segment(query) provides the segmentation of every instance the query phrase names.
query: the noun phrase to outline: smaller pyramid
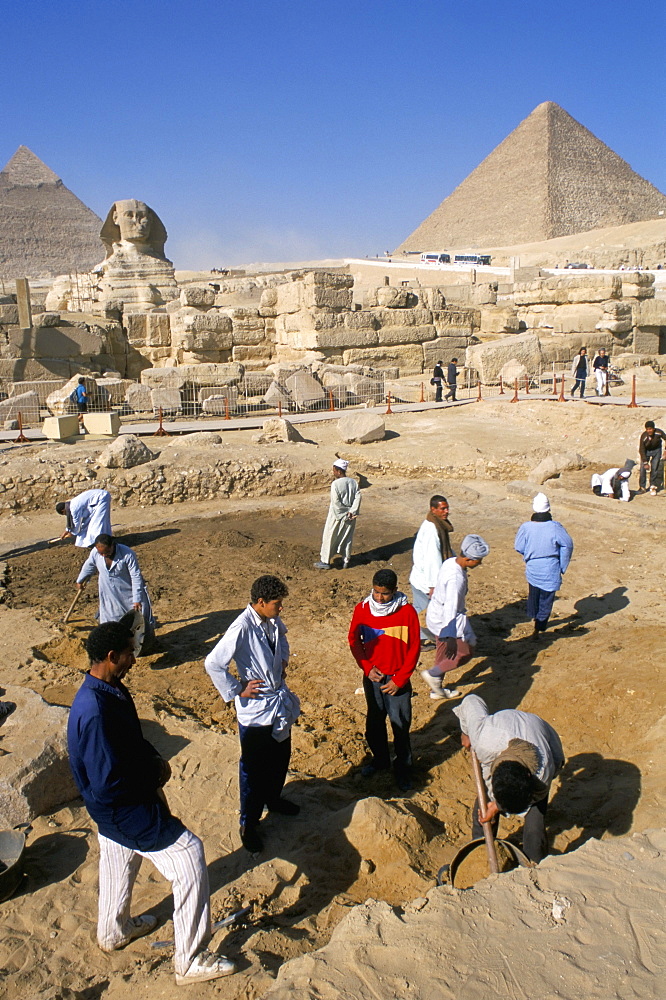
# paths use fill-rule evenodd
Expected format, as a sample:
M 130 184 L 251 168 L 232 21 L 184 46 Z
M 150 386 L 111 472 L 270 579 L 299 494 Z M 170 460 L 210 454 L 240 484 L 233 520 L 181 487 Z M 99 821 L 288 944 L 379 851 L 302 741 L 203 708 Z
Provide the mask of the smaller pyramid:
M 513 130 L 400 246 L 398 250 L 459 250 L 537 242 L 591 230 L 653 219 L 666 209 L 666 196 L 640 175 L 606 145 L 555 103 L 543 102 Z
M 104 255 L 99 236 L 102 220 L 65 186 L 60 178 L 26 146 L 20 146 L 0 174 L 0 277 L 7 279 L 19 277 L 48 277 L 70 272 L 90 270 Z

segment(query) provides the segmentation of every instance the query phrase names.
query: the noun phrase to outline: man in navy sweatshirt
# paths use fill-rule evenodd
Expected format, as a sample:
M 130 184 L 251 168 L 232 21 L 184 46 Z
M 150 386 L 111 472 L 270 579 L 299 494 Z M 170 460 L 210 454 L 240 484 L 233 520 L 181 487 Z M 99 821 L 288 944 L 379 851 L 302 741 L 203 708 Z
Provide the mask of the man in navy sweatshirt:
M 153 931 L 158 921 L 152 914 L 130 917 L 131 893 L 144 856 L 172 883 L 174 901 L 175 973 L 178 986 L 210 980 L 235 972 L 235 964 L 205 950 L 211 936 L 209 884 L 202 842 L 170 812 L 162 788 L 172 774 L 169 765 L 143 737 L 134 701 L 122 681 L 135 662 L 133 635 L 126 618 L 118 622 L 105 622 L 91 631 L 86 644 L 91 666 L 73 702 L 68 722 L 68 749 L 74 778 L 89 814 L 97 824 L 100 850 L 99 879 L 98 945 L 106 953 L 125 947 L 134 939 Z
M 393 570 L 381 569 L 374 574 L 371 593 L 355 607 L 348 637 L 352 654 L 364 673 L 363 686 L 367 704 L 366 737 L 373 761 L 362 768 L 362 775 L 369 778 L 378 771 L 387 769 L 391 764 L 386 727 L 387 715 L 393 732 L 395 757 L 394 766 L 396 781 L 401 791 L 408 791 L 412 786 L 410 774 L 412 760 L 410 738 L 412 688 L 410 679 L 418 661 L 420 650 L 420 625 L 417 613 L 404 594 L 397 589 L 397 576 Z

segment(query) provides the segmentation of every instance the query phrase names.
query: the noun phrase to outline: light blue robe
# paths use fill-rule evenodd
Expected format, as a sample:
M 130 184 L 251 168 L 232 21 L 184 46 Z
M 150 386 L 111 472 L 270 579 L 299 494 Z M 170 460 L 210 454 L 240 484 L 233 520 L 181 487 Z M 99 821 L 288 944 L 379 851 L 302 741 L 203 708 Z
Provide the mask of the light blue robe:
M 99 622 L 118 621 L 128 612 L 132 610 L 134 603 L 140 603 L 143 616 L 147 628 L 154 629 L 155 622 L 147 589 L 134 552 L 127 546 L 117 542 L 111 567 L 107 567 L 106 560 L 94 547 L 82 567 L 76 582 L 81 583 L 88 579 L 97 571 L 99 578 L 98 584 L 99 594 Z
M 573 550 L 573 541 L 561 523 L 553 520 L 540 522 L 531 521 L 523 523 L 517 531 L 514 548 L 522 555 L 525 562 L 525 572 L 528 583 L 544 591 L 555 592 L 560 589 L 562 576 L 569 564 Z

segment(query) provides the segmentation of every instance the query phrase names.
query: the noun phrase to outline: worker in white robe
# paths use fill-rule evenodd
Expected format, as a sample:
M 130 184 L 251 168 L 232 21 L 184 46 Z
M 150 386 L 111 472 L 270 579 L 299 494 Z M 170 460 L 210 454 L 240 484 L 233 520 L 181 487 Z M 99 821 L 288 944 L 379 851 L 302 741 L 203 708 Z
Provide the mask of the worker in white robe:
M 76 580 L 76 588 L 81 590 L 96 571 L 98 575 L 99 607 L 98 616 L 99 622 L 118 621 L 127 613 L 133 610 L 140 610 L 143 615 L 147 637 L 153 635 L 155 624 L 151 604 L 144 579 L 135 554 L 131 548 L 118 542 L 108 534 L 99 534 L 95 543 Z
M 323 570 L 331 569 L 331 560 L 338 554 L 342 556 L 344 569 L 348 566 L 355 527 L 361 501 L 361 495 L 357 481 L 346 474 L 349 463 L 343 459 L 337 459 L 333 464 L 334 479 L 331 485 L 331 496 L 329 509 L 323 532 L 320 560 L 314 564 L 315 568 Z
M 628 460 L 622 468 L 614 467 L 601 474 L 594 473 L 591 478 L 591 489 L 597 495 L 614 498 L 626 502 L 630 501 L 631 495 L 629 481 L 634 463 L 632 460 Z
M 56 512 L 67 517 L 67 526 L 60 538 L 71 536 L 75 537 L 75 545 L 81 547 L 89 547 L 93 545 L 98 535 L 103 534 L 111 535 L 111 494 L 105 489 L 90 489 L 79 494 L 67 502 L 60 502 L 56 504 Z

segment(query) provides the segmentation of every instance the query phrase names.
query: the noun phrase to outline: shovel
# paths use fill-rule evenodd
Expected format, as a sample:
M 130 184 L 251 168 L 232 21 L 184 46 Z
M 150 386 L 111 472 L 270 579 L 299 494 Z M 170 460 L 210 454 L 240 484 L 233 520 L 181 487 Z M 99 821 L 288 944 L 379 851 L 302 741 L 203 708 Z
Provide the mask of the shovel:
M 499 873 L 499 867 L 495 845 L 495 841 L 490 821 L 482 823 L 487 852 L 489 868 L 490 873 Z M 481 768 L 477 757 L 473 749 L 470 749 L 474 776 L 475 780 L 480 811 L 485 813 L 487 806 L 486 788 L 482 776 Z
M 83 588 L 77 590 L 76 594 L 69 607 L 64 617 L 63 622 L 65 624 L 67 623 L 80 597 L 83 592 Z

